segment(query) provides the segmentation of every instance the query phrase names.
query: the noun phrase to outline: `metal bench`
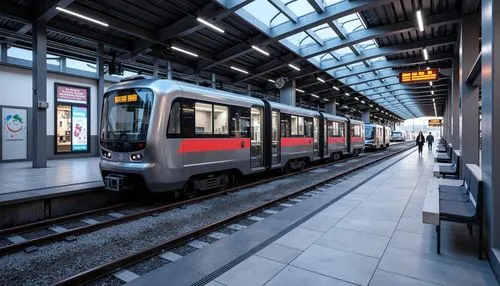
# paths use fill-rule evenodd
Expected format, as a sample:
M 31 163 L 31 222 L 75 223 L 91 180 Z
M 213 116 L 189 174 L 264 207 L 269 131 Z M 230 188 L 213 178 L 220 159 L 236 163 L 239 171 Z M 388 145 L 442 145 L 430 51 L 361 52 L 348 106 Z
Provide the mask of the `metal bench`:
M 452 145 L 450 142 L 447 146 L 447 148 L 446 153 L 437 153 L 434 158 L 435 163 L 436 162 L 443 163 L 447 163 L 451 162 L 452 158 L 452 152 L 453 150 Z
M 452 153 L 452 162 L 447 164 L 448 163 L 435 163 L 434 168 L 434 175 L 438 177 L 442 177 L 444 178 L 447 176 L 452 176 L 456 178 L 460 178 L 460 164 L 461 154 L 460 150 L 454 150 Z
M 483 234 L 482 219 L 483 195 L 481 170 L 476 164 L 467 164 L 464 173 L 464 180 L 436 179 L 431 179 L 428 184 L 427 188 L 427 192 L 422 213 L 423 223 L 432 224 L 436 226 L 437 238 L 437 253 L 440 254 L 441 226 L 441 221 L 450 221 L 467 224 L 472 235 L 474 225 L 479 225 L 479 243 L 478 258 L 482 259 L 482 232 Z

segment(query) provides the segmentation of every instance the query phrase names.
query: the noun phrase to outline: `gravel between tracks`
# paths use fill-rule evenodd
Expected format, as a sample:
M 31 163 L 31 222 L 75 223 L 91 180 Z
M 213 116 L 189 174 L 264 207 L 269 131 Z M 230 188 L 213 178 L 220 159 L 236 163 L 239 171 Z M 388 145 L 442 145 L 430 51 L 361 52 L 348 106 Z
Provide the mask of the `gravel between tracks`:
M 293 192 L 304 186 L 323 180 L 320 175 L 309 172 L 300 175 L 275 181 L 243 191 L 215 198 L 162 213 L 155 217 L 147 217 L 124 224 L 103 229 L 81 236 L 74 242 L 58 242 L 40 247 L 37 252 L 29 254 L 22 252 L 0 257 L 0 285 L 47 285 L 90 268 L 103 264 L 151 246 L 219 220 Z

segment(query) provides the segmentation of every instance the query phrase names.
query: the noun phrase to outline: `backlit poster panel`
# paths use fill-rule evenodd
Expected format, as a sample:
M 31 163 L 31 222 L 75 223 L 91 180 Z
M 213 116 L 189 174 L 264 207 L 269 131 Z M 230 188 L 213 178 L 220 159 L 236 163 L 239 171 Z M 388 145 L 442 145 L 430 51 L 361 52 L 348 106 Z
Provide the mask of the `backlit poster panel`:
M 87 107 L 72 106 L 72 151 L 88 151 L 88 147 L 87 128 L 88 128 L 87 123 L 88 122 L 87 117 L 88 116 Z
M 6 108 L 2 108 L 2 160 L 20 160 L 27 159 L 27 113 L 26 109 Z

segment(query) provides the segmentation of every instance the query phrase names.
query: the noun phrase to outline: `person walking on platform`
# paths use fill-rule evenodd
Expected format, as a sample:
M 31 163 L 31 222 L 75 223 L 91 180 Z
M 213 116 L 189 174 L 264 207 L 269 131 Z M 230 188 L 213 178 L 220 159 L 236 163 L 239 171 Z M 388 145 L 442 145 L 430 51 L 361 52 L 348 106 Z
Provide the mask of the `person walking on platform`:
M 428 144 L 428 149 L 431 150 L 432 150 L 432 146 L 434 141 L 434 138 L 431 132 L 430 131 L 428 136 L 427 134 L 426 141 Z
M 425 138 L 421 130 L 419 133 L 419 134 L 416 139 L 416 143 L 418 146 L 418 150 L 419 154 L 421 154 L 423 149 L 423 146 L 425 142 Z

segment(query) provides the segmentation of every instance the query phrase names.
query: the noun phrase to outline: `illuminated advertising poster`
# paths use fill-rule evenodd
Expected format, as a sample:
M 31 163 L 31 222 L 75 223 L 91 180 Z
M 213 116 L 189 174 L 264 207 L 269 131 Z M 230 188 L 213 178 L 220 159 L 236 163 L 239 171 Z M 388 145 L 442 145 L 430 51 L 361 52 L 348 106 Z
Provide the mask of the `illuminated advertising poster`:
M 27 159 L 27 113 L 26 109 L 2 108 L 2 160 L 18 160 Z
M 82 104 L 87 104 L 88 98 L 88 89 L 84 87 L 67 86 L 65 85 L 57 84 L 56 87 L 56 94 L 57 100 L 58 102 L 62 102 Z
M 87 122 L 88 122 L 87 117 L 87 108 L 83 107 L 73 106 L 72 109 L 72 151 L 88 151 L 87 134 L 87 127 L 88 129 Z

